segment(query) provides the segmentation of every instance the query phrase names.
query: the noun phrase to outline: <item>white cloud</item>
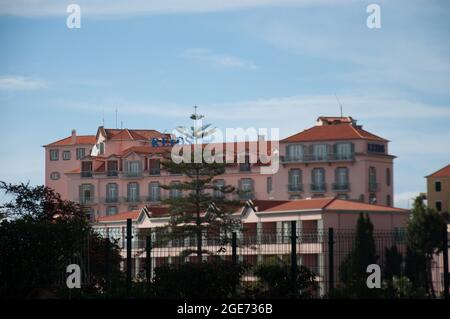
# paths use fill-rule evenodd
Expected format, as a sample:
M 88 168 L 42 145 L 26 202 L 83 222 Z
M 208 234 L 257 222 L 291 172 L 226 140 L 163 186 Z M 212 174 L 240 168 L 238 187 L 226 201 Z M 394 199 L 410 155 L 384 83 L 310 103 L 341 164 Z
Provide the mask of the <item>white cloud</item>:
M 420 195 L 423 191 L 407 191 L 409 192 L 404 192 L 396 194 L 395 195 L 395 206 L 398 207 L 402 208 L 411 209 L 415 198 Z
M 44 81 L 36 79 L 29 78 L 21 76 L 0 76 L 0 90 L 11 91 L 16 91 L 33 90 L 42 89 L 47 87 L 47 85 Z
M 225 54 L 221 54 L 215 53 L 207 49 L 203 48 L 191 48 L 185 50 L 182 54 L 182 56 L 195 62 L 208 65 L 214 68 L 235 68 L 252 70 L 259 69 L 253 62 L 245 60 L 239 57 L 233 55 Z
M 224 1 L 210 0 L 155 0 L 151 1 L 145 0 L 77 0 L 76 2 L 81 8 L 82 14 L 98 16 L 111 16 L 175 13 L 199 13 L 238 10 L 262 7 L 303 6 L 308 5 L 324 5 L 335 4 L 335 0 L 228 0 Z M 32 1 L 26 0 L 0 0 L 0 14 L 16 15 L 21 16 L 57 16 L 66 15 L 66 7 L 75 1 L 69 0 L 36 0 Z M 340 4 L 350 2 L 354 2 L 357 0 L 340 0 Z

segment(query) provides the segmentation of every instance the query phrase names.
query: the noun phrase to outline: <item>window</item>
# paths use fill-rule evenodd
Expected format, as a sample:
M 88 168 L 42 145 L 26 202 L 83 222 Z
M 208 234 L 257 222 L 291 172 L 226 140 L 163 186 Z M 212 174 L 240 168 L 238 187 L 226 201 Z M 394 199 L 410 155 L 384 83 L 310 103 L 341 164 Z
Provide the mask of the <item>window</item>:
M 129 177 L 136 177 L 141 175 L 141 162 L 139 161 L 131 161 L 127 162 L 127 173 Z
M 149 201 L 153 202 L 158 201 L 160 201 L 160 189 L 159 182 L 151 182 L 149 185 Z
M 86 218 L 90 221 L 92 221 L 94 218 L 94 210 L 92 208 L 88 207 L 84 209 L 84 214 L 85 212 Z
M 339 159 L 351 159 L 352 157 L 352 151 L 353 145 L 350 143 L 338 143 L 335 145 L 336 151 L 336 158 Z
M 107 176 L 118 176 L 118 161 L 116 160 L 109 160 L 111 161 L 107 161 Z
M 436 181 L 435 184 L 435 191 L 437 192 L 441 192 L 441 187 L 442 189 L 441 184 L 441 183 L 440 181 Z
M 250 159 L 248 155 L 246 155 L 245 158 L 245 162 L 239 164 L 239 171 L 243 172 L 247 172 L 251 171 L 251 168 Z
M 71 158 L 71 152 L 69 151 L 63 151 L 63 160 L 70 160 Z
M 77 148 L 76 151 L 76 159 L 78 160 L 82 159 L 85 155 L 85 149 L 83 148 Z
M 92 162 L 82 162 L 81 175 L 83 177 L 92 177 Z
M 381 144 L 378 144 L 368 143 L 368 152 L 373 153 L 385 153 L 385 145 Z
M 391 197 L 392 196 L 388 195 L 386 197 L 386 204 L 387 206 L 391 206 Z
M 105 153 L 105 144 L 102 142 L 103 143 L 99 143 L 99 154 L 102 155 Z
M 297 144 L 287 145 L 287 157 L 292 160 L 298 160 L 303 158 L 303 145 Z
M 315 144 L 317 145 L 313 145 L 313 151 L 314 159 L 317 160 L 325 160 L 327 157 L 327 145 L 325 144 Z
M 297 194 L 293 195 L 291 195 L 289 196 L 289 200 L 297 200 L 301 199 L 301 196 Z
M 272 177 L 267 177 L 267 192 L 268 194 L 272 192 L 273 184 L 273 182 Z
M 436 201 L 435 205 L 436 211 L 441 212 L 442 210 L 442 202 L 440 201 Z
M 152 175 L 160 175 L 160 160 L 158 159 L 150 159 L 149 164 L 149 174 Z
M 118 212 L 118 208 L 115 206 L 110 206 L 107 208 L 106 215 L 109 216 L 116 215 Z
M 220 189 L 224 188 L 225 184 L 225 180 L 221 179 L 219 179 L 214 181 L 214 184 L 217 189 L 214 190 L 214 197 L 220 198 L 225 196 L 223 195 L 225 195 Z
M 288 175 L 289 181 L 288 190 L 291 191 L 300 191 L 302 182 L 301 181 L 302 177 L 301 176 L 301 170 L 296 168 L 294 169 L 290 169 L 289 172 L 289 177 Z
M 118 200 L 118 184 L 114 183 L 108 183 L 106 186 L 106 201 L 110 203 L 113 202 L 117 202 Z
M 334 190 L 348 190 L 349 185 L 348 184 L 348 168 L 344 167 L 339 167 L 335 169 L 335 179 Z
M 369 167 L 369 173 L 368 171 L 369 177 L 369 191 L 374 192 L 378 190 L 377 180 L 376 175 L 376 171 L 375 167 Z
M 50 150 L 50 160 L 53 161 L 58 161 L 59 159 L 59 151 L 57 150 Z
M 139 184 L 135 182 L 131 182 L 133 183 L 128 183 L 127 188 L 127 201 L 130 202 L 139 202 Z
M 239 180 L 239 186 L 240 194 L 240 198 L 245 200 L 248 199 L 252 199 L 254 194 L 253 193 L 253 180 L 249 178 L 244 178 Z
M 172 199 L 181 197 L 181 189 L 175 188 L 171 188 L 170 191 L 170 198 Z M 181 184 L 180 183 L 179 181 L 173 181 L 172 183 L 171 181 L 171 186 L 174 187 L 177 185 Z
M 53 180 L 59 180 L 60 178 L 60 173 L 58 172 L 52 172 L 50 175 L 50 179 Z
M 312 179 L 312 183 L 311 188 L 312 191 L 325 191 L 325 170 L 322 168 L 314 168 L 311 175 Z
M 391 185 L 391 170 L 390 168 L 386 168 L 386 185 L 389 186 Z
M 94 185 L 90 184 L 83 184 L 79 186 L 79 193 L 80 203 L 83 204 L 88 204 L 93 203 L 94 199 Z

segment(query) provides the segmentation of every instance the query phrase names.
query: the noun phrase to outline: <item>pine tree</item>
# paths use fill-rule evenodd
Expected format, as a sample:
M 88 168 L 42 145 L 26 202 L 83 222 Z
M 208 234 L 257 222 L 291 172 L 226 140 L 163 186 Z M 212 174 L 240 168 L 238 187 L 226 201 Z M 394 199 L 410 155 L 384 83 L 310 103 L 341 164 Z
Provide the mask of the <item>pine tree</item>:
M 373 235 L 373 225 L 367 215 L 365 216 L 361 213 L 357 222 L 356 233 L 353 249 L 343 263 L 341 267 L 340 279 L 347 285 L 360 285 L 361 283 L 365 284 L 367 274 L 366 270 L 368 265 L 377 263 L 378 258 L 376 251 L 376 247 Z
M 412 259 L 426 264 L 416 265 L 420 269 L 426 269 L 425 281 L 424 279 L 425 290 L 433 296 L 435 295 L 434 288 L 432 284 L 431 273 L 431 263 L 434 254 L 440 252 L 442 247 L 442 232 L 445 222 L 444 215 L 443 215 L 428 207 L 424 203 L 422 197 L 418 196 L 415 200 L 412 212 L 412 217 L 409 221 L 407 227 L 407 237 L 408 247 L 411 251 L 408 260 Z M 411 265 L 408 266 L 411 270 Z M 416 278 L 409 278 L 413 280 Z
M 184 251 L 185 254 L 195 253 L 200 261 L 202 254 L 211 254 L 202 247 L 202 236 L 205 232 L 208 236 L 220 236 L 223 243 L 229 240 L 231 231 L 238 225 L 238 221 L 231 216 L 240 202 L 229 199 L 227 195 L 236 192 L 235 188 L 229 185 L 218 185 L 214 182 L 218 176 L 225 173 L 226 163 L 211 161 L 203 156 L 203 139 L 212 136 L 216 130 L 210 124 L 202 125 L 201 120 L 205 116 L 197 114 L 197 106 L 190 118 L 195 123 L 190 128 L 180 127 L 176 129 L 179 134 L 178 138 L 184 141 L 191 150 L 190 161 L 178 163 L 172 159 L 171 154 L 166 154 L 165 159 L 161 163 L 166 170 L 173 174 L 180 174 L 184 175 L 184 180 L 177 184 L 163 185 L 161 187 L 170 191 L 180 191 L 182 196 L 174 198 L 168 198 L 163 202 L 169 206 L 170 219 L 168 236 L 173 239 L 196 238 L 197 246 L 195 251 Z M 217 152 L 213 156 L 218 158 L 224 155 Z

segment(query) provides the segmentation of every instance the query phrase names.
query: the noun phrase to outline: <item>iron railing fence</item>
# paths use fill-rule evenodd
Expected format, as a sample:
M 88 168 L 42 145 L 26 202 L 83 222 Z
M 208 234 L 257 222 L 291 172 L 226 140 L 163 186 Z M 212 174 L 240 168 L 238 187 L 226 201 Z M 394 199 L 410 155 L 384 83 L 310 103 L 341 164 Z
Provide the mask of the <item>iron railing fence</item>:
M 209 262 L 217 258 L 230 261 L 234 260 L 245 267 L 246 271 L 242 278 L 242 285 L 254 283 L 259 280 L 255 273 L 259 267 L 267 265 L 278 265 L 291 266 L 294 258 L 295 265 L 306 267 L 315 274 L 315 280 L 318 286 L 317 297 L 323 297 L 328 295 L 332 289 L 345 286 L 344 279 L 346 270 L 349 266 L 348 261 L 358 248 L 360 253 L 375 247 L 375 256 L 370 262 L 380 266 L 382 278 L 385 279 L 393 274 L 406 277 L 405 264 L 408 249 L 406 231 L 400 228 L 394 231 L 373 231 L 373 243 L 367 243 L 359 238 L 355 230 L 338 229 L 308 230 L 297 228 L 293 238 L 290 229 L 276 229 L 256 231 L 243 231 L 236 233 L 234 242 L 232 233 L 224 234 L 202 234 L 201 244 L 202 254 L 200 259 L 204 262 Z M 131 281 L 152 281 L 155 275 L 155 268 L 167 265 L 180 265 L 199 261 L 197 254 L 197 239 L 196 235 L 184 236 L 177 236 L 171 235 L 166 232 L 149 232 L 148 230 L 144 233 L 134 232 L 131 244 Z M 444 268 L 443 255 L 442 251 L 434 255 L 429 265 L 429 284 L 436 297 L 442 296 L 444 289 Z M 126 260 L 127 254 L 126 241 L 123 237 L 119 242 L 121 247 L 120 254 L 123 259 L 122 270 L 126 272 Z M 398 265 L 393 265 L 392 253 L 401 257 Z

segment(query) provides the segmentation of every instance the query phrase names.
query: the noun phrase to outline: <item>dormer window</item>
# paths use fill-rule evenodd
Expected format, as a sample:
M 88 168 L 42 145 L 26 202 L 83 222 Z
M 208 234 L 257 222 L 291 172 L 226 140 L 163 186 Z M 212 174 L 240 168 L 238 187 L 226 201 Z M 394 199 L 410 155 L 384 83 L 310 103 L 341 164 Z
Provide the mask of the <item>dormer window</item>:
M 99 150 L 99 154 L 102 155 L 105 153 L 105 145 L 103 142 L 101 144 L 100 142 L 98 146 Z

